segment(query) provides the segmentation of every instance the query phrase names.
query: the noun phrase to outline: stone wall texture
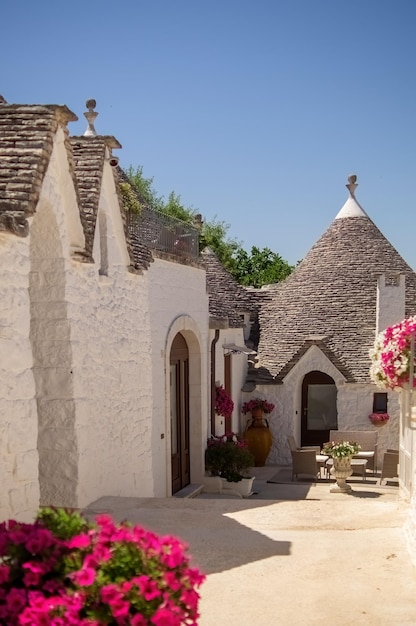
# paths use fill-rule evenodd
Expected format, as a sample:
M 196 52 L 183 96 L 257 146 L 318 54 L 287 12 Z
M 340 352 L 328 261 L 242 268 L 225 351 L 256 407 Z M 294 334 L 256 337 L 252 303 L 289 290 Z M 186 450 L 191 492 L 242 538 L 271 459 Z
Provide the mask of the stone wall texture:
M 0 293 L 0 473 L 1 477 L 0 500 L 0 519 L 2 520 L 12 515 L 22 521 L 29 521 L 39 503 L 38 462 L 37 439 L 38 431 L 32 356 L 29 337 L 30 325 L 30 312 L 28 287 L 29 261 L 29 241 L 25 239 L 0 233 L 0 266 L 2 270 Z

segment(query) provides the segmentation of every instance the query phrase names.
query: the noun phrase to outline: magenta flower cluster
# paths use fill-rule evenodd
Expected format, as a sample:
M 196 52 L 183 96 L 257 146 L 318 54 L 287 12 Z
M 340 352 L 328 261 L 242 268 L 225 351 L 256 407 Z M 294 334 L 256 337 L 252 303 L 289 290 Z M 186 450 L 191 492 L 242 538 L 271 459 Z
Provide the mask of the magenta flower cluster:
M 238 434 L 234 432 L 230 432 L 221 436 L 217 436 L 211 435 L 207 442 L 207 447 L 222 447 L 226 444 L 232 444 L 238 448 L 247 449 L 248 445 L 247 441 Z
M 381 388 L 388 389 L 393 389 L 402 388 L 409 384 L 410 374 L 411 352 L 411 338 L 416 336 L 416 315 L 404 320 L 397 324 L 389 327 L 382 333 L 377 336 L 373 348 L 369 351 L 371 361 L 370 374 L 371 379 Z M 416 387 L 416 376 L 413 381 L 413 386 Z
M 226 418 L 231 418 L 234 407 L 234 403 L 229 394 L 222 385 L 216 385 L 215 408 L 215 412 L 220 415 Z
M 389 421 L 390 417 L 388 413 L 371 413 L 369 416 L 370 421 L 373 423 L 377 423 Z
M 269 414 L 274 410 L 275 406 L 274 404 L 270 403 L 265 400 L 261 398 L 255 398 L 243 403 L 241 410 L 243 414 L 251 413 L 256 409 L 261 409 L 265 414 Z
M 103 515 L 96 518 L 96 524 L 84 522 L 81 532 L 66 538 L 61 537 L 72 533 L 63 531 L 58 509 L 51 531 L 39 517 L 31 525 L 10 520 L 0 524 L 0 623 L 9 626 L 102 626 L 176 626 L 197 624 L 199 595 L 196 590 L 205 578 L 197 569 L 191 569 L 186 553 L 187 547 L 172 536 L 160 537 L 138 526 L 130 526 L 125 523 L 116 525 L 109 516 Z M 74 520 L 66 513 L 66 520 Z

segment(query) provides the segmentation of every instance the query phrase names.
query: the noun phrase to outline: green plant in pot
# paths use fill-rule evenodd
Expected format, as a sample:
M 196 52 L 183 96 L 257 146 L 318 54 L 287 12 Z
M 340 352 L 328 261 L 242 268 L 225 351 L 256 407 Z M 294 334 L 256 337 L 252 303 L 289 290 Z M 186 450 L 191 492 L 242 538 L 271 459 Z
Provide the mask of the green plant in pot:
M 254 466 L 254 456 L 249 452 L 246 441 L 234 433 L 230 433 L 221 437 L 217 437 L 211 436 L 207 443 L 207 448 L 205 452 L 205 466 L 212 476 L 219 476 L 230 482 L 238 482 L 245 478 L 249 478 L 248 469 Z

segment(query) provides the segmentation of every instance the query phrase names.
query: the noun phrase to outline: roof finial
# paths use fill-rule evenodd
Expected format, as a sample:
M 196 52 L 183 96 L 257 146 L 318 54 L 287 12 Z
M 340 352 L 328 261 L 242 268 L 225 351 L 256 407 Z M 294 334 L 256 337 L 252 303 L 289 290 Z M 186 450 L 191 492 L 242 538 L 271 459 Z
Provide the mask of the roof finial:
M 348 183 L 346 186 L 350 193 L 353 198 L 355 190 L 358 186 L 357 182 L 356 184 L 357 176 L 353 174 L 353 175 L 348 176 Z
M 94 125 L 95 120 L 98 115 L 98 112 L 95 112 L 94 109 L 96 106 L 96 102 L 93 98 L 86 101 L 86 106 L 88 109 L 88 111 L 83 113 L 88 122 L 88 126 L 83 136 L 97 136 Z

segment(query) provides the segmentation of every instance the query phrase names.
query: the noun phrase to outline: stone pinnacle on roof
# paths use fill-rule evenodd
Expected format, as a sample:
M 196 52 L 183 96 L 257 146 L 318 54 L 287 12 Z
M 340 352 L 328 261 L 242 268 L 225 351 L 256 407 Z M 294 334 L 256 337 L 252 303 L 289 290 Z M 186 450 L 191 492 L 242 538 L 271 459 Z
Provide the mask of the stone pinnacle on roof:
M 349 192 L 349 197 L 342 208 L 336 216 L 335 219 L 340 219 L 350 217 L 368 217 L 364 210 L 357 201 L 355 197 L 355 191 L 358 186 L 357 182 L 356 184 L 357 177 L 355 174 L 348 177 L 348 183 L 346 186 Z
M 88 111 L 83 113 L 86 119 L 87 119 L 88 125 L 86 130 L 83 136 L 91 136 L 95 137 L 97 134 L 94 126 L 94 122 L 97 116 L 98 116 L 98 112 L 95 112 L 94 109 L 96 106 L 96 102 L 93 98 L 86 101 L 86 106 L 88 109 Z

